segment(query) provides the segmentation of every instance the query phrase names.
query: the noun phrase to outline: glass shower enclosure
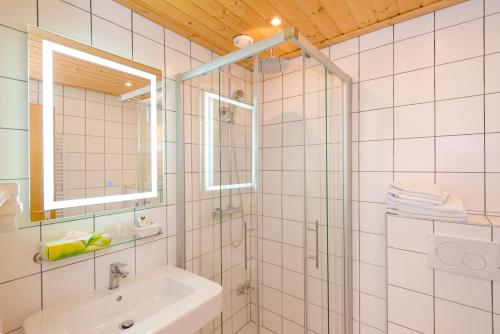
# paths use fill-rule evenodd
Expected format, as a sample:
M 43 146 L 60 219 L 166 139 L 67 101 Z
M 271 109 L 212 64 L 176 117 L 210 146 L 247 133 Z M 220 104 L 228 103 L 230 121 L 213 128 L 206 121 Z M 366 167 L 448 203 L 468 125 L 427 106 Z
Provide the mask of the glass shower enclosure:
M 292 27 L 281 32 L 181 74 L 176 77 L 177 185 L 177 265 L 223 285 L 223 310 L 220 316 L 204 326 L 199 333 L 239 333 L 243 334 L 272 333 L 352 333 L 351 204 L 351 79 Z M 269 58 L 269 52 L 276 48 L 296 51 L 297 56 L 286 63 L 278 58 Z M 239 65 L 242 60 L 248 63 L 247 69 Z

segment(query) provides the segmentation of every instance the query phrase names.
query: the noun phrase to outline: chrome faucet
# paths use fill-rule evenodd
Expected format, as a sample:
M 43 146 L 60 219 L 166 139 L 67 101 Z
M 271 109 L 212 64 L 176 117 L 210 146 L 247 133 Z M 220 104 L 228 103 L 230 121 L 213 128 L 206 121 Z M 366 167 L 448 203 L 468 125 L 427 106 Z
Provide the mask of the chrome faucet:
M 126 264 L 118 262 L 110 264 L 109 285 L 108 289 L 113 290 L 111 289 L 115 289 L 119 287 L 119 279 L 127 277 L 129 273 L 125 271 L 121 271 L 120 267 L 121 268 L 126 266 Z

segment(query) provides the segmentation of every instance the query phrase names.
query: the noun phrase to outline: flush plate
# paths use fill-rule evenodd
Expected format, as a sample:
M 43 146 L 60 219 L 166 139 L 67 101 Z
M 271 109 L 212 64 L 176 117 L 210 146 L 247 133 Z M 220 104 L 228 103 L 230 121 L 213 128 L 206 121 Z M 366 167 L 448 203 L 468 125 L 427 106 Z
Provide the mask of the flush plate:
M 500 258 L 498 254 L 499 248 L 497 244 L 486 241 L 443 235 L 439 235 L 427 234 L 427 265 L 432 268 L 445 271 L 453 272 L 458 274 L 490 280 L 500 281 L 500 272 L 498 260 Z

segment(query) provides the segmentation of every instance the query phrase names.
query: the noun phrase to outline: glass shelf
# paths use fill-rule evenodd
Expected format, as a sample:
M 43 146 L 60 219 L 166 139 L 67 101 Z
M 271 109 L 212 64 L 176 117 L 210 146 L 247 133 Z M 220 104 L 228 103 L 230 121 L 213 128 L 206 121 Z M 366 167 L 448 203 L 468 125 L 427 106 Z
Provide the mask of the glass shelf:
M 38 264 L 55 262 L 73 257 L 79 256 L 85 254 L 93 253 L 103 250 L 115 247 L 129 243 L 151 238 L 159 236 L 164 234 L 164 232 L 160 230 L 160 231 L 154 234 L 142 237 L 137 237 L 134 235 L 129 238 L 119 240 L 115 242 L 112 241 L 111 244 L 98 249 L 85 252 L 85 251 L 78 253 L 70 255 L 53 260 L 44 259 L 40 253 L 40 252 L 35 253 L 33 257 L 33 261 Z

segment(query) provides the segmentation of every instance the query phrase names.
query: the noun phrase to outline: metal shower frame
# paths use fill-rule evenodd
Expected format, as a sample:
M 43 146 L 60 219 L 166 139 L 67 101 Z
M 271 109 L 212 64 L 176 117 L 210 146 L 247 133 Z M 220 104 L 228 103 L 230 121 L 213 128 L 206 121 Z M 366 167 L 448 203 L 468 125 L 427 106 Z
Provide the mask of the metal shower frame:
M 304 53 L 312 57 L 322 65 L 332 74 L 342 80 L 343 94 L 343 132 L 344 136 L 343 145 L 343 200 L 344 252 L 344 311 L 345 333 L 352 334 L 352 307 L 353 303 L 352 290 L 352 201 L 351 187 L 352 183 L 351 176 L 351 120 L 352 98 L 352 78 L 337 66 L 293 27 L 289 27 L 281 32 L 275 34 L 241 49 L 220 57 L 209 63 L 198 66 L 193 69 L 176 75 L 176 84 L 175 88 L 176 98 L 176 184 L 177 250 L 177 266 L 184 268 L 186 263 L 185 244 L 185 174 L 184 123 L 182 100 L 182 82 L 206 74 L 214 70 L 253 56 L 253 69 L 258 68 L 258 53 L 287 42 L 295 44 Z M 259 72 L 253 71 L 253 101 L 255 108 L 254 115 L 258 118 L 255 124 L 259 125 Z M 260 235 L 258 218 L 259 206 L 258 195 L 260 191 L 258 181 L 255 189 L 257 218 L 256 235 Z M 257 308 L 259 308 L 260 302 L 259 282 L 256 287 Z M 257 146 L 258 126 L 253 141 L 253 145 Z M 259 244 L 257 244 L 257 262 L 260 257 Z M 257 264 L 257 279 L 260 279 L 259 267 Z M 259 166 L 258 154 L 256 154 L 256 166 Z M 260 312 L 257 312 L 257 323 L 259 324 Z

